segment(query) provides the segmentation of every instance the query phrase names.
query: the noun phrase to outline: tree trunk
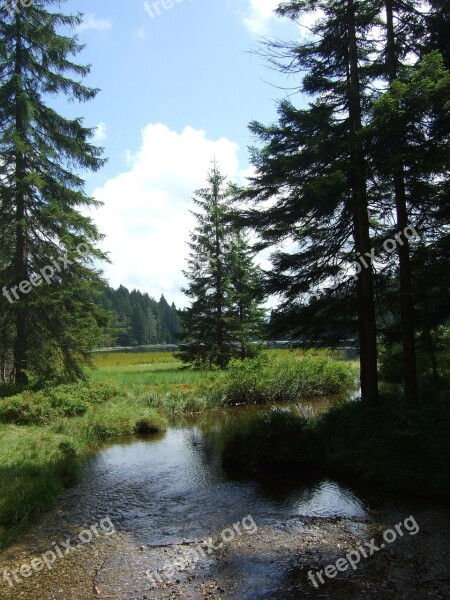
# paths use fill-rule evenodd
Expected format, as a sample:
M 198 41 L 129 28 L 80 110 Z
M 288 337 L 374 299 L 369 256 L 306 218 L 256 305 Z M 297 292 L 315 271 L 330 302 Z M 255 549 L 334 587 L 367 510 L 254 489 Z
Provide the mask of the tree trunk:
M 404 235 L 398 249 L 400 276 L 400 296 L 402 331 L 403 359 L 403 372 L 405 400 L 408 404 L 415 405 L 418 401 L 417 373 L 415 339 L 414 309 L 409 242 Z M 408 225 L 408 216 L 403 157 L 403 144 L 401 126 L 396 118 L 391 127 L 391 152 L 397 224 L 398 232 L 403 232 Z M 397 59 L 395 47 L 395 38 L 392 0 L 386 0 L 387 30 L 387 66 L 390 85 L 394 82 L 397 76 Z
M 377 405 L 378 398 L 377 346 L 375 308 L 372 264 L 370 259 L 364 255 L 371 251 L 366 175 L 366 165 L 361 137 L 362 125 L 361 101 L 355 17 L 355 9 L 353 0 L 348 0 L 348 88 L 349 114 L 351 129 L 351 177 L 353 221 L 356 258 L 360 255 L 364 257 L 368 264 L 367 268 L 362 268 L 357 280 L 357 296 L 361 373 L 361 387 L 362 401 L 370 405 Z
M 14 268 L 14 275 L 16 291 L 21 282 L 28 279 L 27 250 L 26 223 L 26 208 L 24 184 L 26 171 L 23 150 L 16 147 L 15 184 L 15 204 L 16 242 Z M 28 365 L 28 320 L 27 295 L 22 294 L 16 304 L 16 333 L 14 345 L 14 362 L 15 380 L 19 385 L 28 383 L 27 369 Z M 16 98 L 16 115 L 15 120 L 16 134 L 20 143 L 24 143 L 26 136 L 26 110 L 22 80 L 22 47 L 20 15 L 16 15 L 16 58 L 15 62 Z
M 431 363 L 432 369 L 433 379 L 433 383 L 436 390 L 440 389 L 440 378 L 437 363 L 435 350 L 434 346 L 430 327 L 427 324 L 424 329 L 424 334 L 429 355 Z

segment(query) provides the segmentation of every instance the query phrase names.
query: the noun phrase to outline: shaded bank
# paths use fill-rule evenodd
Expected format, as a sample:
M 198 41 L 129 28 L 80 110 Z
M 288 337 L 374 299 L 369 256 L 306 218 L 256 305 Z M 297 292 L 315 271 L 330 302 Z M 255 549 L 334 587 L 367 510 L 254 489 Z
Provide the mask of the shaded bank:
M 303 474 L 312 471 L 354 478 L 391 490 L 419 494 L 450 496 L 450 410 L 447 404 L 435 404 L 413 410 L 404 408 L 390 401 L 377 408 L 366 407 L 359 402 L 346 402 L 317 418 L 308 420 L 285 411 L 273 410 L 261 415 L 246 423 L 230 427 L 225 433 L 222 452 L 223 464 L 229 468 L 238 468 L 258 474 L 282 470 Z

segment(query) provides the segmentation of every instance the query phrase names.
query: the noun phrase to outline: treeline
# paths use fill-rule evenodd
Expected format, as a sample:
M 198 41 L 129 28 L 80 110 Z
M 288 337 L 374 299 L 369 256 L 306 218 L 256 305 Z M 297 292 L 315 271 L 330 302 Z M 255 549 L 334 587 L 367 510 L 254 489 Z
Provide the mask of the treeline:
M 104 330 L 100 343 L 101 347 L 119 347 L 177 343 L 177 335 L 181 330 L 180 322 L 177 309 L 173 302 L 170 306 L 163 294 L 158 302 L 146 293 L 136 290 L 130 291 L 122 285 L 116 289 L 107 286 L 97 300 L 98 304 L 110 314 L 109 324 Z

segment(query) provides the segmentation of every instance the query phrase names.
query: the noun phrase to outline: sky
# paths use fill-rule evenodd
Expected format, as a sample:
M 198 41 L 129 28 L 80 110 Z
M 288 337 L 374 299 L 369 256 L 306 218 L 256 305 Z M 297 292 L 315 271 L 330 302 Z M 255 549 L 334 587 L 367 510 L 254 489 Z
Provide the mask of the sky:
M 216 158 L 223 173 L 233 181 L 242 182 L 250 170 L 248 147 L 256 143 L 248 129 L 248 123 L 253 120 L 268 124 L 276 120 L 277 102 L 292 93 L 293 81 L 268 68 L 262 57 L 255 54 L 258 42 L 264 37 L 276 37 L 287 41 L 299 38 L 297 25 L 272 14 L 279 0 L 75 0 L 69 0 L 61 6 L 64 13 L 84 13 L 83 24 L 75 31 L 85 48 L 77 57 L 78 64 L 91 64 L 91 71 L 84 83 L 101 90 L 95 99 L 85 104 L 70 104 L 63 98 L 57 100 L 58 109 L 66 116 L 83 116 L 85 125 L 96 128 L 94 143 L 104 147 L 108 162 L 98 173 L 84 173 L 87 193 L 104 203 L 102 207 L 91 211 L 91 215 L 104 236 L 103 247 L 109 254 L 111 264 L 103 264 L 104 276 L 114 288 L 122 284 L 131 289 L 137 288 L 158 300 L 162 293 L 170 303 L 174 301 L 179 308 L 189 303 L 181 291 L 186 282 L 181 272 L 185 266 L 189 233 L 196 224 L 192 215 L 194 190 L 203 187 L 212 160 Z

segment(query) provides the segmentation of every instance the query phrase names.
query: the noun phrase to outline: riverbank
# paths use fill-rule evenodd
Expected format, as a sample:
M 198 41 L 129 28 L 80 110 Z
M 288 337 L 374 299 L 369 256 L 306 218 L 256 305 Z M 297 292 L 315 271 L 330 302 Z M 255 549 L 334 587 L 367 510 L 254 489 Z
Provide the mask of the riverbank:
M 146 434 L 165 430 L 168 422 L 164 416 L 148 406 L 145 400 L 129 396 L 115 385 L 103 383 L 85 383 L 81 384 L 65 385 L 37 391 L 26 391 L 0 399 L 0 479 L 2 483 L 2 491 L 0 499 L 0 550 L 19 537 L 36 516 L 52 507 L 62 492 L 77 482 L 82 464 L 88 454 L 98 448 L 109 438 L 137 433 Z
M 127 354 L 108 354 L 94 357 L 97 370 L 89 373 L 90 378 L 87 382 L 19 391 L 11 386 L 0 386 L 0 473 L 3 484 L 0 502 L 0 549 L 5 547 L 18 537 L 36 516 L 52 507 L 63 490 L 77 482 L 80 469 L 87 456 L 108 439 L 131 434 L 149 434 L 165 431 L 169 421 L 179 417 L 244 402 L 255 403 L 279 402 L 346 391 L 354 386 L 355 372 L 351 365 L 335 360 L 325 353 L 292 353 L 274 351 L 255 361 L 234 361 L 227 371 L 197 371 L 186 368 L 169 353 Z
M 169 427 L 165 433 L 149 437 L 132 436 L 107 442 L 87 463 L 80 483 L 63 494 L 55 509 L 42 517 L 16 544 L 0 554 L 0 591 L 3 600 L 31 597 L 35 600 L 69 600 L 109 598 L 120 600 L 173 600 L 177 598 L 196 600 L 296 600 L 300 598 L 344 600 L 348 598 L 438 600 L 448 597 L 449 508 L 438 502 L 371 492 L 368 496 L 358 488 L 318 477 L 302 484 L 285 476 L 261 482 L 224 473 L 208 434 L 202 434 L 208 412 L 194 417 L 190 426 Z M 26 567 L 45 554 L 53 563 L 28 577 Z M 355 567 L 334 573 L 332 567 L 349 554 Z M 226 411 L 231 419 L 238 419 L 250 409 L 243 407 Z M 98 526 L 98 535 L 88 535 L 89 528 L 108 520 L 107 532 Z M 62 549 L 62 556 L 47 554 L 55 549 L 55 542 Z M 69 537 L 74 550 L 66 554 L 63 543 L 67 546 Z M 215 430 L 213 418 L 207 431 Z M 181 561 L 190 554 L 189 565 Z M 367 559 L 358 549 L 366 548 Z M 397 534 L 400 523 L 404 535 Z M 82 537 L 89 543 L 78 544 Z
M 273 410 L 237 426 L 230 427 L 222 436 L 222 458 L 224 466 L 230 469 L 240 469 L 257 476 L 273 472 L 295 473 L 299 476 L 313 472 L 356 481 L 383 489 L 409 494 L 450 497 L 450 409 L 447 403 L 436 403 L 409 410 L 390 398 L 376 408 L 366 407 L 359 401 L 344 402 L 317 418 L 308 420 L 284 411 Z

